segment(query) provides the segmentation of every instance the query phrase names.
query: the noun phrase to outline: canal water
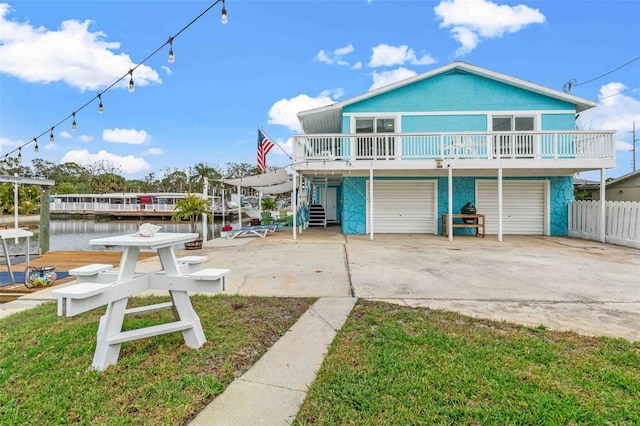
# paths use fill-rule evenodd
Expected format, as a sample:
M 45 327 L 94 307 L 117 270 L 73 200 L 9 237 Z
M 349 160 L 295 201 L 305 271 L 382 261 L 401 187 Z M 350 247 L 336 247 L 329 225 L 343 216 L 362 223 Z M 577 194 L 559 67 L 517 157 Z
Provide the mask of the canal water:
M 78 220 L 69 220 L 51 219 L 50 226 L 49 251 L 85 251 L 120 250 L 120 247 L 111 247 L 91 246 L 88 242 L 92 239 L 118 235 L 134 234 L 139 228 L 143 221 L 116 220 L 110 221 Z M 175 223 L 168 221 L 149 221 L 161 227 L 160 232 L 191 232 L 189 224 L 185 223 Z M 31 238 L 30 253 L 35 254 L 39 253 L 39 245 L 40 231 L 38 227 L 27 228 L 35 234 Z M 25 239 L 20 238 L 16 247 L 13 239 L 7 240 L 9 253 L 24 253 Z M 208 224 L 208 239 L 219 238 L 221 227 L 221 223 Z M 198 223 L 197 231 L 202 234 L 202 223 Z

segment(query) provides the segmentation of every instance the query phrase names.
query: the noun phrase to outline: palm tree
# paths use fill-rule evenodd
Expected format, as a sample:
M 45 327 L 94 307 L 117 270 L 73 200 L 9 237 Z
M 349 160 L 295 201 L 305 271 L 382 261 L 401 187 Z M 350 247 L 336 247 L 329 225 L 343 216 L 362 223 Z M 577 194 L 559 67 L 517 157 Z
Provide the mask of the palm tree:
M 172 221 L 176 222 L 187 221 L 190 223 L 191 232 L 195 233 L 197 230 L 197 225 L 202 214 L 206 214 L 209 219 L 213 222 L 213 217 L 210 211 L 210 204 L 209 200 L 199 198 L 193 193 L 188 193 L 186 198 L 177 201 L 172 215 Z

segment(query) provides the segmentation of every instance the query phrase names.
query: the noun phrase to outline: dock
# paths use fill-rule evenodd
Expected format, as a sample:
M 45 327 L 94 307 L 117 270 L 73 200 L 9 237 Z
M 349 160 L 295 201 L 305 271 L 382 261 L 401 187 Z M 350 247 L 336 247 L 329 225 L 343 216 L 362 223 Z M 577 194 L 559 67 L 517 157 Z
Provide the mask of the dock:
M 36 267 L 55 266 L 57 272 L 67 272 L 72 269 L 88 264 L 93 263 L 110 264 L 117 268 L 122 255 L 121 251 L 53 251 L 30 260 L 30 266 Z M 6 283 L 0 283 L 0 303 L 11 301 L 16 299 L 23 295 L 33 293 L 49 287 L 42 287 L 28 288 L 22 283 L 3 285 Z M 139 256 L 139 260 L 157 256 L 156 252 L 140 252 Z M 53 287 L 76 279 L 72 276 L 69 276 L 57 280 Z M 22 263 L 12 264 L 13 272 L 24 270 L 25 264 Z M 0 272 L 8 272 L 7 265 L 0 265 Z

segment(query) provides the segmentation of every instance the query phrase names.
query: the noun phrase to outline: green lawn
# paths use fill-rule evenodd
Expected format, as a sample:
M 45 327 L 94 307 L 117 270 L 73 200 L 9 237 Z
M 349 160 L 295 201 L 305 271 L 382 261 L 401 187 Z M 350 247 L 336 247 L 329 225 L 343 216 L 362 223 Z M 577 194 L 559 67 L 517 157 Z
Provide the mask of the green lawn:
M 505 323 L 474 319 L 454 313 L 404 307 L 360 300 L 335 340 L 294 424 L 355 425 L 634 425 L 640 424 L 640 344 L 621 339 L 595 338 Z
M 312 299 L 239 297 L 221 296 L 193 296 L 192 302 L 201 319 L 207 342 L 200 350 L 187 348 L 180 333 L 173 333 L 123 344 L 118 363 L 102 372 L 91 371 L 90 367 L 96 343 L 96 334 L 99 318 L 104 312 L 104 307 L 72 318 L 56 317 L 54 302 L 0 320 L 0 425 L 49 425 L 74 423 L 97 425 L 183 425 L 221 393 L 230 382 L 249 368 L 313 303 Z M 171 311 L 166 311 L 127 316 L 124 326 L 129 329 L 171 321 Z M 131 298 L 130 306 L 168 301 L 168 297 Z

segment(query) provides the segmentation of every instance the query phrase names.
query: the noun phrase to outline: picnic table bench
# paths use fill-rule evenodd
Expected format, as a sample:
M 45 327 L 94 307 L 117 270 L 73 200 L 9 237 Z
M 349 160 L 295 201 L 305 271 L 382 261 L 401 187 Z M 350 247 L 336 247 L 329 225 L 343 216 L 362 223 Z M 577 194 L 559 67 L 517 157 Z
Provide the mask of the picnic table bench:
M 69 274 L 77 276 L 77 284 L 57 289 L 51 293 L 58 299 L 57 315 L 70 317 L 107 304 L 106 313 L 101 317 L 97 333 L 97 343 L 92 365 L 93 370 L 103 370 L 118 361 L 121 343 L 181 330 L 186 346 L 197 349 L 207 342 L 199 318 L 192 306 L 188 291 L 199 292 L 220 293 L 226 289 L 226 279 L 230 271 L 226 269 L 202 268 L 207 256 L 187 256 L 177 259 L 174 250 L 175 245 L 195 240 L 199 235 L 195 233 L 158 233 L 150 237 L 130 235 L 103 238 L 91 240 L 89 244 L 97 246 L 124 246 L 118 270 L 114 271 L 111 265 L 92 264 L 71 270 Z M 161 309 L 173 309 L 175 321 L 163 324 L 126 331 L 121 331 L 125 315 L 153 311 Z M 149 289 L 169 290 L 170 302 L 127 309 L 128 298 Z M 163 269 L 154 272 L 136 273 L 135 269 L 140 249 L 156 249 Z

